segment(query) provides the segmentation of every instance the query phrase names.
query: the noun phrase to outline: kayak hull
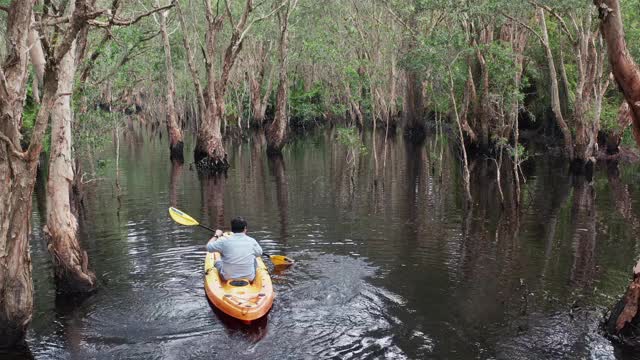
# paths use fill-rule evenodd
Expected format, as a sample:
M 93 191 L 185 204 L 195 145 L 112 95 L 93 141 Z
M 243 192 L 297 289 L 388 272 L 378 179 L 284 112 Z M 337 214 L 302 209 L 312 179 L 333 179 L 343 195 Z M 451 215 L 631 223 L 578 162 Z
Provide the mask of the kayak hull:
M 220 260 L 220 254 L 216 252 L 207 254 L 205 261 L 205 290 L 208 298 L 214 306 L 226 314 L 247 323 L 261 318 L 268 313 L 272 306 L 275 295 L 270 276 L 264 263 L 260 257 L 256 257 L 257 265 L 256 276 L 252 284 L 246 279 L 223 280 L 214 266 L 215 261 Z

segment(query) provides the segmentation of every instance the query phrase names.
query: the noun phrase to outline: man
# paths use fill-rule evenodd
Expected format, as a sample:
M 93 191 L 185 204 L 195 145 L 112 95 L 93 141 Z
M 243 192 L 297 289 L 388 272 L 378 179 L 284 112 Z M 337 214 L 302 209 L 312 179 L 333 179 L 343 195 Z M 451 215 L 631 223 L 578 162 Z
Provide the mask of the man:
M 247 229 L 247 222 L 241 217 L 236 217 L 231 222 L 231 229 L 234 234 L 232 236 L 223 238 L 218 240 L 222 235 L 222 231 L 216 230 L 215 234 L 207 244 L 207 252 L 220 252 L 221 258 L 214 265 L 218 270 L 223 279 L 234 279 L 245 278 L 253 281 L 255 277 L 257 263 L 255 258 L 262 255 L 262 250 L 256 240 L 246 235 Z

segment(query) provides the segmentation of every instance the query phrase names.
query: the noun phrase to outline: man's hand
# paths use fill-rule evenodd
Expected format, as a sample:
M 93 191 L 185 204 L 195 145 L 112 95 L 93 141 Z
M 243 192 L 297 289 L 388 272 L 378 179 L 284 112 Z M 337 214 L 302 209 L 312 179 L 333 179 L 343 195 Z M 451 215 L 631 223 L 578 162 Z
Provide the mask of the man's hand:
M 214 236 L 208 241 L 212 242 L 218 240 L 218 238 L 219 238 L 223 236 L 223 232 L 221 230 L 217 229 L 214 234 Z

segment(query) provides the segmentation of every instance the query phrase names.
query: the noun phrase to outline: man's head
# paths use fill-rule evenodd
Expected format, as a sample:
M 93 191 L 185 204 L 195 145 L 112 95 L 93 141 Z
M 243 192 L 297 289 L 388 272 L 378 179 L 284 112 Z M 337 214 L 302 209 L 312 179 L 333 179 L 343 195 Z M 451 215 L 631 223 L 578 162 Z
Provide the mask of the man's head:
M 241 217 L 235 217 L 235 218 L 231 220 L 231 229 L 233 233 L 241 233 L 246 231 L 247 227 L 247 223 L 245 219 Z

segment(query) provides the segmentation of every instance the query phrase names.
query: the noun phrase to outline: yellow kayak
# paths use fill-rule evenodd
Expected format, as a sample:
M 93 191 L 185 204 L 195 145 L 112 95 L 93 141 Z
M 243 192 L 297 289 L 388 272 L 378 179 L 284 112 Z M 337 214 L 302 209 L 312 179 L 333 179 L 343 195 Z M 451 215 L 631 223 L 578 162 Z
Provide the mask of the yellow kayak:
M 208 299 L 219 309 L 230 316 L 240 320 L 247 324 L 262 317 L 271 309 L 275 295 L 270 276 L 264 263 L 260 257 L 256 258 L 258 266 L 256 270 L 256 277 L 252 283 L 245 279 L 232 279 L 223 281 L 214 265 L 215 261 L 220 259 L 220 253 L 207 253 L 205 261 L 205 289 Z

